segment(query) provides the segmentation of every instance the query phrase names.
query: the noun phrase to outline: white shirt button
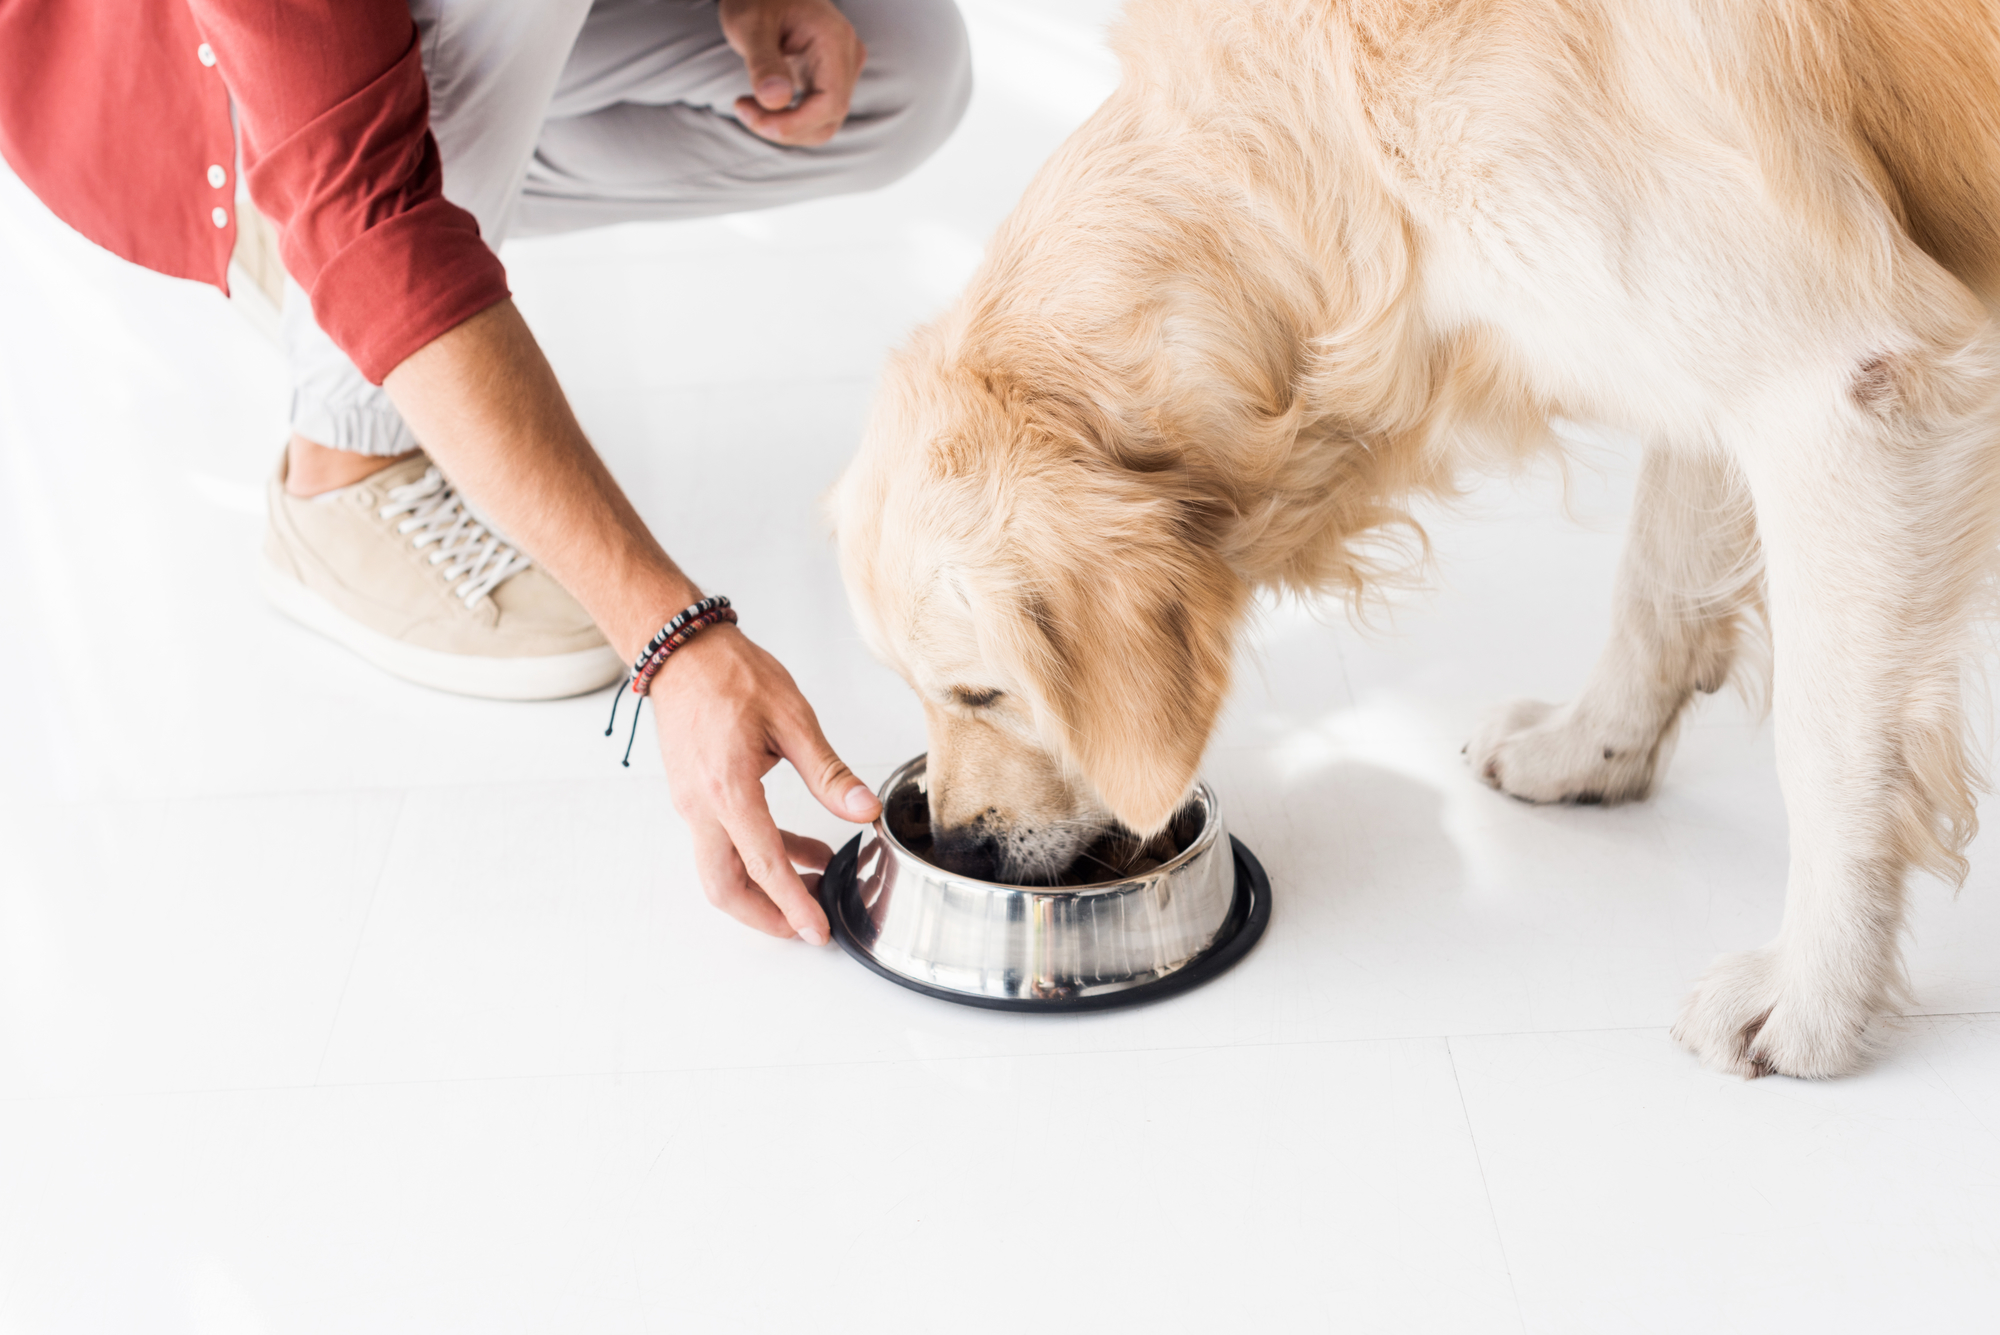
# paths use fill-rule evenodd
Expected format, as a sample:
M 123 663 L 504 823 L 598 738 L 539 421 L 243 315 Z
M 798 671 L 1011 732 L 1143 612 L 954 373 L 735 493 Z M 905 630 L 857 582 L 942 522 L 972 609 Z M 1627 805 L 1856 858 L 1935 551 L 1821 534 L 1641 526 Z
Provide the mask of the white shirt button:
M 216 66 L 217 58 L 211 46 L 205 42 L 197 47 L 197 56 L 201 64 L 208 67 Z
M 228 227 L 229 217 L 227 210 L 221 206 L 217 206 L 212 210 L 211 217 L 214 224 L 218 229 Z
M 208 183 L 215 188 L 221 188 L 227 183 L 227 173 L 221 165 L 211 165 L 207 170 L 206 174 Z

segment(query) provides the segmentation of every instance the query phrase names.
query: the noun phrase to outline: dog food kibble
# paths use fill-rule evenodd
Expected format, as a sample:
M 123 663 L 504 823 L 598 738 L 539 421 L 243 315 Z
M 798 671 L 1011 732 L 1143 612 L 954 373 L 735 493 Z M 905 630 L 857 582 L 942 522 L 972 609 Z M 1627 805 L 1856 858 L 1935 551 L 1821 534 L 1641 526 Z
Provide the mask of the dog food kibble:
M 1170 829 L 1145 842 L 1121 828 L 1103 834 L 1083 851 L 1057 884 L 1068 886 L 1120 880 L 1142 875 L 1157 868 L 1177 853 Z
M 1144 841 L 1121 826 L 1105 831 L 1077 855 L 1063 875 L 1043 884 L 1059 887 L 1082 886 L 1135 878 L 1155 870 L 1190 846 L 1201 831 L 1200 812 L 1192 804 L 1178 813 L 1165 830 Z M 893 795 L 884 817 L 899 842 L 915 856 L 958 875 L 989 881 L 1000 881 L 996 841 L 973 838 L 951 848 L 948 854 L 938 854 L 932 832 L 926 795 L 912 785 Z

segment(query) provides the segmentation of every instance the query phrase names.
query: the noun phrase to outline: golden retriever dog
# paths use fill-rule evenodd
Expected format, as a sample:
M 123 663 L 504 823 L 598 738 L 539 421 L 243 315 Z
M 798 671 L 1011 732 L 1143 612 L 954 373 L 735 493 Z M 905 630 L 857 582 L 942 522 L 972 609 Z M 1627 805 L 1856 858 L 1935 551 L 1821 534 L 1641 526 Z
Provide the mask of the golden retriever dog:
M 1962 876 L 1981 776 L 1965 739 L 1960 690 L 2000 525 L 2000 0 L 1134 0 L 1115 33 L 1122 85 L 1040 172 L 958 303 L 892 360 L 862 449 L 833 496 L 843 570 L 870 646 L 916 688 L 929 721 L 931 810 L 940 848 L 983 846 L 1015 880 L 1054 874 L 1108 821 L 1157 831 L 1185 798 L 1230 681 L 1233 646 L 1256 590 L 1365 597 L 1422 551 L 1407 503 L 1451 492 L 1456 475 L 1551 448 L 1550 419 L 1594 420 L 1637 434 L 1647 446 L 1609 644 L 1574 703 L 1502 708 L 1467 747 L 1477 774 L 1531 802 L 1615 803 L 1643 796 L 1692 693 L 1717 689 L 1768 627 L 1777 748 L 1792 848 L 1783 927 L 1769 947 L 1721 959 L 1693 988 L 1674 1035 L 1716 1069 L 1815 1077 L 1856 1070 L 1898 992 L 1906 878 L 1913 869 Z

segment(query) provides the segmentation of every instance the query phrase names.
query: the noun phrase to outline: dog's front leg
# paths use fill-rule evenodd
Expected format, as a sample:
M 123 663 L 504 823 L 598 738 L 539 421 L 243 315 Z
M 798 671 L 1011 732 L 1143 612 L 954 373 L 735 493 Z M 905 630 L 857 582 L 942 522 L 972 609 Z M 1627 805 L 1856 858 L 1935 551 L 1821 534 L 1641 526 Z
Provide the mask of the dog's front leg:
M 1995 361 L 1988 347 L 1926 366 L 1863 364 L 1845 394 L 1799 393 L 1797 402 L 1835 400 L 1837 411 L 1807 438 L 1787 438 L 1785 422 L 1742 451 L 1766 561 L 1778 761 L 1790 828 L 1790 862 L 1783 923 L 1776 941 L 1764 949 L 1725 957 L 1697 984 L 1673 1033 L 1713 1068 L 1753 1075 L 1833 1076 L 1855 1070 L 1868 1053 L 1872 1026 L 1901 988 L 1899 941 L 1906 873 L 1913 867 L 1963 874 L 1959 850 L 1972 829 L 1975 776 L 1961 737 L 1960 680 L 1968 626 L 1996 543 L 1996 433 L 1986 372 Z M 1905 396 L 1880 381 L 1900 374 L 1917 385 Z
M 1465 749 L 1469 762 L 1487 783 L 1526 801 L 1613 804 L 1646 796 L 1669 749 L 1678 719 L 1693 692 L 1719 690 L 1736 656 L 1744 616 L 1757 602 L 1756 532 L 1748 493 L 1733 465 L 1724 456 L 1647 449 L 1618 580 L 1612 633 L 1582 694 L 1567 706 L 1520 700 L 1496 712 Z

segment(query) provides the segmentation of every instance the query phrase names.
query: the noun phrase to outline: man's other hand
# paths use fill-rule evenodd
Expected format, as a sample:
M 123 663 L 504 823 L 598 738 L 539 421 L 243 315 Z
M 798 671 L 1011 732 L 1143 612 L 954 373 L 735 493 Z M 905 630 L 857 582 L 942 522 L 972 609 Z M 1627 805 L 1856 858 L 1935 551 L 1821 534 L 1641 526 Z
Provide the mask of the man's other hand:
M 850 22 L 829 0 L 720 0 L 720 20 L 727 42 L 745 61 L 754 95 L 737 99 L 734 109 L 743 123 L 759 136 L 786 146 L 815 146 L 829 141 L 845 120 L 866 53 Z

